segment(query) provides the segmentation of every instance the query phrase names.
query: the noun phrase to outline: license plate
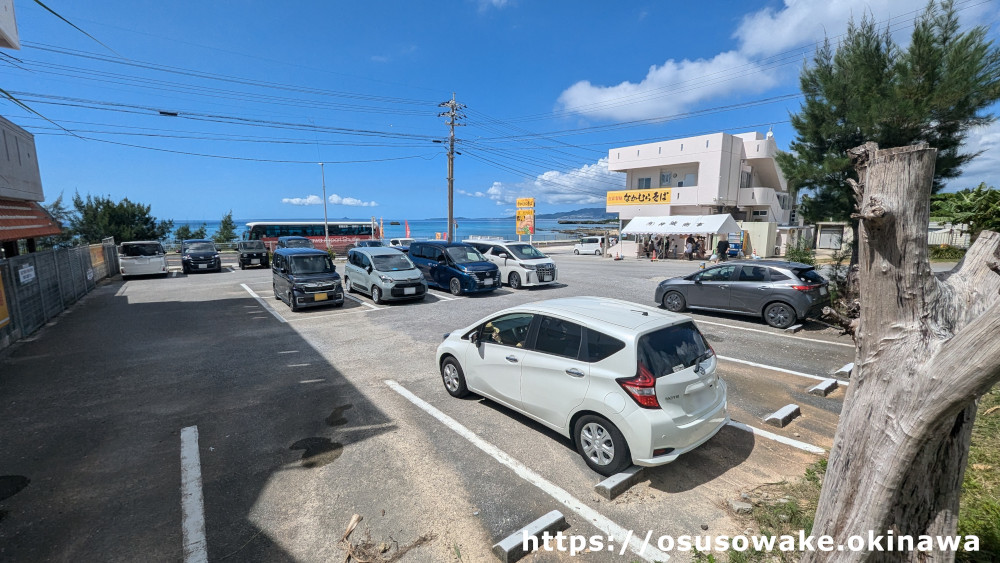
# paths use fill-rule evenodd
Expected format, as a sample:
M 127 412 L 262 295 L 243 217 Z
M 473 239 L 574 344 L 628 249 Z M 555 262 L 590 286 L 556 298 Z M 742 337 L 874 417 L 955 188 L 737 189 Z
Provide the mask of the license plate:
M 416 293 L 416 288 L 410 287 L 406 288 L 403 288 L 403 291 L 404 295 L 415 295 Z
M 251 259 L 250 263 L 254 265 L 256 265 L 260 264 L 260 259 Z
M 209 267 L 205 264 L 199 264 L 198 267 L 200 269 L 206 269 Z
M 552 280 L 552 277 L 548 275 L 545 275 L 541 276 L 541 281 L 543 282 L 547 282 Z
M 824 296 L 828 294 L 828 291 L 826 287 L 821 287 L 820 290 L 820 295 L 824 295 Z
M 314 294 L 314 301 L 322 301 L 327 300 L 328 297 L 326 293 L 316 293 L 318 294 Z

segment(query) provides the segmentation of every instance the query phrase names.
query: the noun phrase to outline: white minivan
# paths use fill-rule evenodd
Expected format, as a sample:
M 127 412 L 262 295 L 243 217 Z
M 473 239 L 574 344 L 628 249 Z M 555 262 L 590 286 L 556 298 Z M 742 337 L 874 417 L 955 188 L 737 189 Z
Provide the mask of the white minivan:
M 134 241 L 122 243 L 119 249 L 119 255 L 120 273 L 123 277 L 127 276 L 150 275 L 168 275 L 167 265 L 165 252 L 161 244 L 157 241 Z
M 606 238 L 602 236 L 590 236 L 581 238 L 579 242 L 574 245 L 574 254 L 587 254 L 602 255 L 603 247 Z
M 618 473 L 631 465 L 654 466 L 669 463 L 711 439 L 728 421 L 726 383 L 717 376 L 715 352 L 690 317 L 624 301 L 597 297 L 570 297 L 531 303 L 503 310 L 448 334 L 437 348 L 437 359 L 446 392 L 458 399 L 474 392 L 520 413 L 571 439 L 589 467 L 604 476 Z
M 462 241 L 476 248 L 491 262 L 497 265 L 500 271 L 502 281 L 507 283 L 513 289 L 531 286 L 546 285 L 555 283 L 558 276 L 556 265 L 550 258 L 529 243 L 499 241 L 468 240 Z

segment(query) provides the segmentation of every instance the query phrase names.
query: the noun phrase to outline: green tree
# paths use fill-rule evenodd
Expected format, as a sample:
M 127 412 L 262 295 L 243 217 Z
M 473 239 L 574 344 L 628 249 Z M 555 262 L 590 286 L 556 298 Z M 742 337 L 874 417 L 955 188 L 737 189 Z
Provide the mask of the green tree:
M 197 229 L 191 232 L 191 238 L 196 239 L 205 239 L 207 236 L 207 224 L 202 222 L 202 225 Z
M 236 237 L 236 223 L 233 221 L 232 214 L 231 210 L 221 218 L 220 224 L 213 236 L 213 240 L 217 243 L 222 244 L 226 244 L 232 242 Z
M 192 236 L 192 232 L 188 224 L 182 224 L 174 230 L 173 235 L 175 241 L 182 241 L 187 239 L 196 238 Z
M 949 194 L 938 194 L 932 197 L 932 215 L 940 219 L 945 219 L 954 224 L 966 224 L 972 240 L 976 240 L 983 230 L 1000 231 L 1000 191 L 988 186 L 984 183 L 980 183 L 974 190 L 967 189 Z
M 88 194 L 84 200 L 78 193 L 72 198 L 76 214 L 71 220 L 73 232 L 84 242 L 99 242 L 106 237 L 113 237 L 116 242 L 140 240 L 163 240 L 172 228 L 173 221 L 158 220 L 150 214 L 150 206 L 132 202 L 127 198 L 115 203 L 110 197 L 92 196 Z
M 70 226 L 73 216 L 73 212 L 67 208 L 63 200 L 63 195 L 61 192 L 59 197 L 49 204 L 42 206 L 56 222 L 60 225 L 62 231 L 60 234 L 40 238 L 38 242 L 41 248 L 51 248 L 61 244 L 72 243 L 74 238 L 73 232 Z
M 845 39 L 833 50 L 828 39 L 816 52 L 811 65 L 804 68 L 799 78 L 805 99 L 800 112 L 790 117 L 797 136 L 790 144 L 791 152 L 779 154 L 778 161 L 793 188 L 810 191 L 802 197 L 801 214 L 808 220 L 849 220 L 855 209 L 853 191 L 846 180 L 857 178 L 846 151 L 871 140 L 886 149 L 925 142 L 938 150 L 932 190 L 938 191 L 948 179 L 960 176 L 963 166 L 979 154 L 962 151 L 962 144 L 971 128 L 991 123 L 996 118 L 985 110 L 1000 98 L 1000 52 L 986 38 L 988 29 L 982 25 L 963 32 L 952 0 L 937 2 L 932 0 L 915 24 L 909 47 L 903 51 L 891 38 L 888 27 L 880 32 L 871 18 L 865 16 L 859 24 L 850 23 Z

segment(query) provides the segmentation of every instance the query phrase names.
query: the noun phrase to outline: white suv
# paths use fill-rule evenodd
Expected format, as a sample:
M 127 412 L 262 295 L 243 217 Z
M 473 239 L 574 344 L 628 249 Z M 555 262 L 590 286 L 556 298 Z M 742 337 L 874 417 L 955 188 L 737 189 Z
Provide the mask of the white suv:
M 509 407 L 574 440 L 577 449 L 591 469 L 606 476 L 617 473 L 632 465 L 653 466 L 666 464 L 710 439 L 728 422 L 726 385 L 716 374 L 716 354 L 689 317 L 611 298 L 575 297 L 542 301 L 503 310 L 470 326 L 447 334 L 436 352 L 446 392 L 457 398 L 473 392 Z
M 507 283 L 513 290 L 528 286 L 548 285 L 556 282 L 558 275 L 557 269 L 553 261 L 543 253 L 529 243 L 496 241 L 468 240 L 463 242 L 476 248 L 491 262 L 497 265 L 500 271 L 501 279 Z

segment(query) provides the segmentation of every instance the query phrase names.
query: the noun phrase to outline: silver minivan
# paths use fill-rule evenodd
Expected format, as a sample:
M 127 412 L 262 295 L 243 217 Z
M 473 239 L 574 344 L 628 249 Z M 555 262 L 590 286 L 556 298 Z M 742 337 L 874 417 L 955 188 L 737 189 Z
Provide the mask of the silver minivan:
M 427 292 L 427 284 L 421 272 L 402 251 L 387 247 L 362 247 L 349 250 L 344 277 L 344 284 L 348 292 L 358 291 L 370 295 L 374 303 L 378 304 L 388 300 L 423 299 Z

